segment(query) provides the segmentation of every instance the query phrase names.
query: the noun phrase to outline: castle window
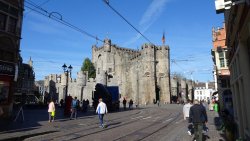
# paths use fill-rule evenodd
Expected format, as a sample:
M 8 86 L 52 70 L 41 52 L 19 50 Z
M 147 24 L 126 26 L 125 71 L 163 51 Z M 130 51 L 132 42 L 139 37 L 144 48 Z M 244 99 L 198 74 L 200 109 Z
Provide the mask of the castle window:
M 98 68 L 98 74 L 100 74 L 100 68 Z

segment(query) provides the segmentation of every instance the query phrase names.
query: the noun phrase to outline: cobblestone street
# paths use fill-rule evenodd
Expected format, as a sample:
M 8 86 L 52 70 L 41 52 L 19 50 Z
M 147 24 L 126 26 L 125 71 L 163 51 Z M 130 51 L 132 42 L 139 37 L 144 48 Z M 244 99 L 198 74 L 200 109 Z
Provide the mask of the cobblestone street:
M 158 107 L 154 105 L 150 105 L 146 107 L 141 107 L 136 109 L 116 112 L 114 113 L 110 113 L 104 118 L 108 127 L 105 129 L 100 129 L 98 126 L 98 117 L 94 114 L 92 110 L 86 113 L 79 112 L 78 120 L 70 120 L 62 115 L 62 109 L 58 108 L 56 121 L 52 123 L 48 123 L 47 113 L 46 109 L 24 109 L 25 121 L 22 123 L 20 118 L 17 122 L 1 123 L 5 126 L 1 125 L 0 140 L 65 140 L 94 140 L 98 141 L 103 139 L 108 140 L 143 140 L 182 141 L 192 141 L 193 137 L 187 134 L 187 121 L 183 120 L 182 113 L 182 105 L 169 104 Z M 218 119 L 215 115 L 214 111 L 208 111 L 209 120 L 207 125 L 210 131 L 204 135 L 206 141 L 225 141 L 222 132 L 217 130 L 215 124 Z

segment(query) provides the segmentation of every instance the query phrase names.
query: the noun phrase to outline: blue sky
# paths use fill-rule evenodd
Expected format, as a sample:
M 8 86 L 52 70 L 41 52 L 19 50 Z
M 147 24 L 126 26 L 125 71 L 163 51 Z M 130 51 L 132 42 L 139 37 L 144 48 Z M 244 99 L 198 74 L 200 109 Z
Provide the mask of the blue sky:
M 211 33 L 212 27 L 222 26 L 223 20 L 223 15 L 216 14 L 213 0 L 194 0 L 190 1 L 180 0 L 109 0 L 111 6 L 118 11 L 136 27 L 153 43 L 157 45 L 161 45 L 162 32 L 165 31 L 166 44 L 170 45 L 170 51 L 171 59 L 176 60 L 171 65 L 171 73 L 176 72 L 185 76 L 186 78 L 201 81 L 212 81 L 212 71 L 213 65 L 211 57 L 212 40 Z M 92 38 L 54 21 L 46 17 L 31 11 L 25 7 L 22 32 L 21 49 L 21 54 L 25 64 L 32 57 L 36 76 L 36 80 L 42 80 L 47 74 L 58 74 L 63 72 L 61 67 L 64 63 L 73 65 L 73 77 L 76 77 L 76 73 L 80 70 L 83 60 L 87 57 L 91 58 L 91 51 L 92 45 L 96 44 L 101 47 L 102 43 Z M 133 49 L 140 48 L 142 44 L 147 42 L 145 39 L 138 35 L 138 33 L 117 15 L 101 0 L 27 0 L 38 4 L 47 3 L 40 6 L 49 12 L 56 12 L 61 14 L 63 19 L 97 37 L 103 39 L 107 37 L 111 39 L 113 44 Z M 54 16 L 59 16 L 53 13 Z

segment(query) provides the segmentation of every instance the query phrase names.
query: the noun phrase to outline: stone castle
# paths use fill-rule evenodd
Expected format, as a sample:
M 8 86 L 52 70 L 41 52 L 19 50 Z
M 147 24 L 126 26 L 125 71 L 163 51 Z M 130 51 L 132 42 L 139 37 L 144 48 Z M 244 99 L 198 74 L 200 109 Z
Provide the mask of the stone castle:
M 105 39 L 103 46 L 97 47 L 96 45 L 92 46 L 92 61 L 96 69 L 96 79 L 88 78 L 87 72 L 78 72 L 77 78 L 73 80 L 70 73 L 68 79 L 68 94 L 72 96 L 77 96 L 79 100 L 86 99 L 92 100 L 92 93 L 94 90 L 96 83 L 101 83 L 108 86 L 119 86 L 119 91 L 121 99 L 125 98 L 127 99 L 132 99 L 135 103 L 139 104 L 143 104 L 152 103 L 158 100 L 162 103 L 170 103 L 170 91 L 169 46 L 157 46 L 150 44 L 146 44 L 142 45 L 141 50 L 137 50 L 122 48 L 116 45 L 112 44 L 110 39 Z M 67 79 L 66 74 L 56 75 L 58 74 L 52 74 L 45 77 L 45 80 L 44 84 L 46 92 L 54 96 L 57 96 L 58 102 L 60 99 L 64 99 L 66 82 Z

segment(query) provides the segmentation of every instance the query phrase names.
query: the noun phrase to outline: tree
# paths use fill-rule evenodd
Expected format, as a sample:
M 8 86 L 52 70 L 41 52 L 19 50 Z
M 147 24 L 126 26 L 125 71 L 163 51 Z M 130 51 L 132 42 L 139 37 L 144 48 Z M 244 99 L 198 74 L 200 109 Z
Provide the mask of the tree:
M 88 77 L 91 78 L 95 78 L 96 76 L 96 70 L 93 64 L 89 58 L 86 58 L 83 63 L 82 68 L 81 66 L 81 71 L 88 71 Z

